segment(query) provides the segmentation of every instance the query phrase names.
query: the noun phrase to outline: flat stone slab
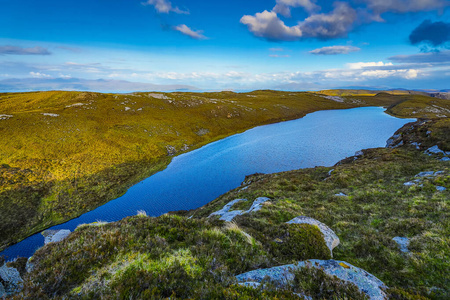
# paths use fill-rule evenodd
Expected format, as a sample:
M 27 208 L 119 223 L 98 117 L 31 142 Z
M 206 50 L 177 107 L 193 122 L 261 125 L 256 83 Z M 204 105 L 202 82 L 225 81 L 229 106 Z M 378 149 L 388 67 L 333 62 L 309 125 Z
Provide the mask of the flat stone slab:
M 356 267 L 344 261 L 328 260 L 319 260 L 311 259 L 293 264 L 275 267 L 267 269 L 259 269 L 238 275 L 236 278 L 240 284 L 248 286 L 259 286 L 258 284 L 266 277 L 267 277 L 281 285 L 286 285 L 291 284 L 295 276 L 294 277 L 293 271 L 304 267 L 322 269 L 326 274 L 335 276 L 344 281 L 350 282 L 354 284 L 372 300 L 380 300 L 387 299 L 387 296 L 382 289 L 387 287 L 383 282 L 373 275 L 362 269 Z
M 303 216 L 299 216 L 287 222 L 287 224 L 307 224 L 317 226 L 322 233 L 327 246 L 330 250 L 330 251 L 332 255 L 332 250 L 337 246 L 338 246 L 340 242 L 339 238 L 332 229 L 328 227 L 328 226 L 317 220 L 309 217 Z
M 59 242 L 66 238 L 71 232 L 70 230 L 46 230 L 41 233 L 44 237 L 45 239 L 44 243 L 45 245 L 51 242 Z
M 228 222 L 232 221 L 236 216 L 258 211 L 262 208 L 262 204 L 272 199 L 265 197 L 258 197 L 253 203 L 249 210 L 245 211 L 241 210 L 238 210 L 230 211 L 231 207 L 235 204 L 242 201 L 249 201 L 246 199 L 236 199 L 231 201 L 224 206 L 221 210 L 214 212 L 209 215 L 209 217 L 216 215 L 220 216 L 220 218 L 218 219 Z

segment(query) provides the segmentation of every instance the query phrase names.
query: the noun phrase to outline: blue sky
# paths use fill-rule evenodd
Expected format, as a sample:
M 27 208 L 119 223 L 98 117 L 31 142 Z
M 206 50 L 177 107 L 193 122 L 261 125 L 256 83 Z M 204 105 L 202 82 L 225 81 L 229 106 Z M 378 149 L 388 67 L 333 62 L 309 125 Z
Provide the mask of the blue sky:
M 450 0 L 361 0 L 339 1 L 303 0 L 236 0 L 220 1 L 180 0 L 20 0 L 0 0 L 0 90 L 59 89 L 128 90 L 131 86 L 127 82 L 141 83 L 141 89 L 147 84 L 154 89 L 171 89 L 188 86 L 203 90 L 234 90 L 269 89 L 310 90 L 354 86 L 383 88 L 450 89 Z M 111 82 L 111 88 L 105 87 L 105 82 Z M 101 87 L 95 84 L 101 80 Z

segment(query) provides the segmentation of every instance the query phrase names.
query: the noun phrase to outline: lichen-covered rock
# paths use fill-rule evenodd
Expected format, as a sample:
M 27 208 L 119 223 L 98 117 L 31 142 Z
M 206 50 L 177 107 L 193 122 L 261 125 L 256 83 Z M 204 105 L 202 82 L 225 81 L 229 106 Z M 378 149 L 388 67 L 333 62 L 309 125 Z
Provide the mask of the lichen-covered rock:
M 400 134 L 396 134 L 389 138 L 386 143 L 386 148 L 394 148 L 402 145 L 403 143 L 402 139 Z
M 0 269 L 0 277 L 1 281 L 0 285 L 0 298 L 12 295 L 21 291 L 23 287 L 23 281 L 18 270 L 16 268 L 8 267 L 7 267 L 5 263 Z
M 410 240 L 406 237 L 397 237 L 399 236 L 395 237 L 394 236 L 393 241 L 395 241 L 398 245 L 399 247 L 401 252 L 408 253 L 410 252 L 408 248 L 409 244 L 410 244 Z
M 241 201 L 248 201 L 245 199 L 236 199 L 230 202 L 224 206 L 221 210 L 214 212 L 209 215 L 209 217 L 216 215 L 220 216 L 220 220 L 222 220 L 228 222 L 232 221 L 236 216 L 249 213 L 251 212 L 255 212 L 261 209 L 263 203 L 269 201 L 270 199 L 271 198 L 263 197 L 258 197 L 253 203 L 249 210 L 245 211 L 241 210 L 238 210 L 230 211 L 231 207 L 235 204 Z
M 309 217 L 303 216 L 299 216 L 287 222 L 287 224 L 307 224 L 317 226 L 322 233 L 324 237 L 325 242 L 327 246 L 330 250 L 332 256 L 332 250 L 337 246 L 338 246 L 340 242 L 339 237 L 335 234 L 333 230 L 328 227 L 328 226 L 315 219 Z
M 304 267 L 321 269 L 328 275 L 335 276 L 341 280 L 353 283 L 364 293 L 372 300 L 381 300 L 388 298 L 383 289 L 387 288 L 383 282 L 371 274 L 364 270 L 356 267 L 344 261 L 328 260 L 317 260 L 311 259 L 293 264 L 275 267 L 267 269 L 259 269 L 235 276 L 240 284 L 248 286 L 258 286 L 257 284 L 267 277 L 274 282 L 284 286 L 292 283 L 295 277 L 293 271 Z
M 436 145 L 434 146 L 429 148 L 424 152 L 429 155 L 434 154 L 440 154 L 447 155 L 445 154 L 447 153 L 442 150 Z
M 44 244 L 47 244 L 51 242 L 59 242 L 66 238 L 71 232 L 70 230 L 46 230 L 41 233 L 44 237 L 45 239 Z

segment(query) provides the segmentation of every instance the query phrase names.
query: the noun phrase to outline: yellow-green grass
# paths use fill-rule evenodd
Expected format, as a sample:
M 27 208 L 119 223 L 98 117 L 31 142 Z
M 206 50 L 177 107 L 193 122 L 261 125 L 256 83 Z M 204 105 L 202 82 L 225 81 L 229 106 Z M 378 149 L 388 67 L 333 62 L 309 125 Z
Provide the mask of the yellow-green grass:
M 162 169 L 170 162 L 169 149 L 171 154 L 179 153 L 258 125 L 296 118 L 317 110 L 346 108 L 356 106 L 336 102 L 308 93 L 287 93 L 268 91 L 257 91 L 246 95 L 229 92 L 215 93 L 156 93 L 110 94 L 53 91 L 45 92 L 0 94 L 0 115 L 13 116 L 0 120 L 0 204 L 0 249 L 48 226 L 63 222 L 121 195 L 134 183 Z

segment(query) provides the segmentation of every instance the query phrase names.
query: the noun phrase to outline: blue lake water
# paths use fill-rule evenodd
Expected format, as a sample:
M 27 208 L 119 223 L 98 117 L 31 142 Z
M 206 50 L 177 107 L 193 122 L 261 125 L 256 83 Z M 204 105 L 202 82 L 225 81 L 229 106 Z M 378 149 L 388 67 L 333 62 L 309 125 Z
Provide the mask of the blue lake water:
M 146 179 L 132 187 L 121 197 L 66 223 L 52 227 L 51 229 L 68 229 L 73 230 L 80 224 L 98 221 L 117 221 L 127 216 L 134 215 L 140 210 L 146 211 L 149 216 L 158 216 L 170 211 L 194 209 L 204 205 L 226 192 L 239 186 L 246 176 L 255 173 L 271 173 L 318 166 L 331 166 L 343 158 L 354 155 L 356 151 L 367 148 L 384 147 L 388 138 L 399 128 L 414 119 L 399 119 L 385 114 L 383 108 L 375 107 L 354 108 L 356 109 L 320 111 L 309 114 L 300 119 L 257 127 L 210 144 L 196 150 L 175 157 L 166 169 Z M 30 257 L 45 242 L 42 234 L 36 234 L 0 253 L 10 259 L 20 256 Z

